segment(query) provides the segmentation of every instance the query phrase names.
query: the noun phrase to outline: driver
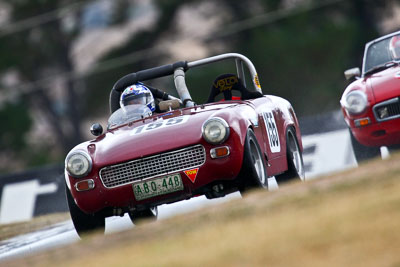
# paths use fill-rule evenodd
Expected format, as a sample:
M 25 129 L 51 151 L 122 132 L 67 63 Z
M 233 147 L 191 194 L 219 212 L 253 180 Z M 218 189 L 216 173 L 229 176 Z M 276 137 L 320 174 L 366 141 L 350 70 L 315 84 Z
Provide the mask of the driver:
M 389 46 L 389 48 L 391 52 L 394 59 L 400 59 L 400 35 L 397 35 L 392 37 Z
M 149 88 L 139 81 L 138 83 L 132 85 L 127 87 L 122 93 L 120 99 L 120 104 L 121 108 L 123 108 L 129 105 L 136 105 L 147 106 L 151 112 L 155 112 L 155 103 L 154 98 Z

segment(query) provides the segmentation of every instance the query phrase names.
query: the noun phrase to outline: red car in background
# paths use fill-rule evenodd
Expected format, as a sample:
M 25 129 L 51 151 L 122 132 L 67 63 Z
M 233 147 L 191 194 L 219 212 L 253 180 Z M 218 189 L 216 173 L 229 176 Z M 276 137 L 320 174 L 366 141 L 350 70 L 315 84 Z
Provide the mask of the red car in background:
M 386 146 L 389 148 L 397 147 L 400 143 L 400 46 L 400 32 L 396 32 L 381 37 L 366 44 L 365 48 L 361 74 L 359 68 L 354 68 L 346 71 L 345 75 L 347 79 L 356 78 L 345 90 L 340 101 L 345 120 L 350 130 L 351 141 L 356 159 L 360 161 L 380 155 L 380 146 Z
M 127 212 L 134 223 L 140 218 L 157 218 L 157 205 L 179 201 L 202 195 L 208 198 L 221 197 L 235 191 L 243 192 L 250 188 L 268 188 L 268 177 L 276 176 L 278 183 L 298 177 L 304 181 L 304 171 L 302 155 L 303 148 L 299 126 L 294 110 L 288 101 L 276 96 L 262 94 L 260 83 L 255 69 L 251 61 L 241 54 L 225 54 L 190 62 L 182 61 L 129 74 L 117 81 L 111 91 L 110 100 L 111 114 L 105 134 L 100 124 L 94 124 L 90 130 L 96 138 L 78 145 L 67 155 L 65 164 L 66 194 L 72 220 L 79 235 L 92 230 L 105 227 L 105 218 L 111 216 L 123 216 Z M 172 76 L 179 99 L 155 88 L 150 88 L 157 101 L 157 112 L 148 117 L 144 116 L 149 111 L 128 107 L 120 108 L 120 95 L 124 89 L 134 83 L 156 79 L 165 76 Z M 205 103 L 197 104 L 191 98 L 185 79 L 186 71 L 230 58 L 236 65 L 237 74 L 221 74 L 214 82 L 210 81 L 209 99 Z M 245 76 L 250 78 L 247 86 Z

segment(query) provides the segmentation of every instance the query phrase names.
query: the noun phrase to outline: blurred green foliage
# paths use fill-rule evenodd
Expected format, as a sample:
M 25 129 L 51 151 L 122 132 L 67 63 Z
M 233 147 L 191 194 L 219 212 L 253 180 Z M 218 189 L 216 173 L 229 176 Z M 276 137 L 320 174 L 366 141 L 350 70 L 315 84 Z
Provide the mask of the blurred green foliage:
M 25 135 L 32 125 L 32 121 L 29 115 L 29 109 L 27 109 L 27 104 L 23 102 L 16 103 L 7 103 L 0 111 L 0 121 L 2 125 L 0 132 L 0 150 L 7 150 L 11 147 L 18 151 L 22 149 L 26 146 Z
M 319 112 L 331 111 L 339 108 L 339 99 L 347 83 L 344 78 L 343 71 L 349 68 L 361 65 L 363 49 L 366 42 L 378 36 L 375 23 L 365 30 L 365 25 L 369 25 L 377 15 L 382 4 L 367 0 L 355 0 L 351 1 L 340 1 L 336 4 L 306 12 L 301 12 L 265 25 L 261 25 L 220 38 L 213 40 L 212 35 L 209 42 L 210 56 L 220 52 L 212 48 L 215 41 L 222 41 L 226 46 L 226 52 L 239 52 L 252 60 L 258 72 L 264 93 L 278 95 L 288 99 L 296 109 L 298 116 L 305 116 Z M 115 81 L 126 74 L 147 68 L 158 66 L 162 61 L 165 65 L 166 54 L 160 53 L 139 62 L 115 69 L 103 75 L 92 76 L 86 81 L 90 85 L 87 93 L 91 94 L 90 88 L 96 88 L 96 92 L 102 97 L 89 98 L 88 110 L 104 114 L 104 105 L 107 105 L 108 95 Z M 194 85 L 191 93 L 194 100 L 199 103 L 206 100 L 213 80 L 219 74 L 235 71 L 227 69 L 230 65 L 226 64 L 190 70 L 187 74 L 187 80 L 188 86 Z M 154 46 L 160 36 L 156 35 L 152 32 L 144 31 L 134 36 L 127 44 L 116 49 L 104 56 L 102 60 L 109 59 L 138 50 Z M 176 10 L 183 3 L 161 1 L 163 9 L 167 15 L 159 19 L 160 23 L 156 23 L 154 32 L 161 33 L 170 29 L 172 19 Z M 234 15 L 234 22 L 251 18 L 252 10 L 244 9 L 249 3 L 225 0 L 226 11 Z M 283 1 L 275 0 L 260 1 L 264 8 L 272 12 L 280 6 Z M 96 84 L 107 84 L 107 88 L 99 88 Z M 216 32 L 224 32 L 224 24 Z M 226 26 L 230 25 L 231 21 L 226 21 Z M 312 2 L 318 4 L 320 0 Z
M 352 36 L 355 30 L 351 23 L 341 24 L 335 24 L 328 20 L 320 20 L 319 15 L 303 14 L 282 22 L 279 27 L 274 25 L 253 30 L 250 34 L 253 41 L 243 48 L 244 54 L 253 59 L 254 63 L 258 68 L 261 83 L 265 93 L 282 96 L 290 101 L 300 115 L 306 115 L 321 111 L 328 111 L 339 108 L 338 100 L 344 88 L 343 70 L 353 64 L 348 56 L 352 47 Z

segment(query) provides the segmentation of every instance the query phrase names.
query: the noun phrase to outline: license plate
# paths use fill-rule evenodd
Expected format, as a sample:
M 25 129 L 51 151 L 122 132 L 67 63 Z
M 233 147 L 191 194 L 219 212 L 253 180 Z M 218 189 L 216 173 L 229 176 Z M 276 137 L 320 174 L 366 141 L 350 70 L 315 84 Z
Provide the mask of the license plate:
M 136 200 L 141 200 L 149 198 L 160 195 L 162 195 L 181 190 L 183 190 L 183 186 L 182 181 L 180 174 L 174 174 L 138 183 L 133 184 L 133 189 Z

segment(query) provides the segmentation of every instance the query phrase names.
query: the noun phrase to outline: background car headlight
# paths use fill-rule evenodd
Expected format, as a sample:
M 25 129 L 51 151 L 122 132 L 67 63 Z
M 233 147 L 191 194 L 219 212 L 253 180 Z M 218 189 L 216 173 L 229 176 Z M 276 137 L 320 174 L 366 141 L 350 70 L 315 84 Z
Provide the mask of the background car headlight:
M 364 92 L 360 91 L 356 90 L 358 91 L 352 91 L 345 96 L 343 103 L 344 106 L 347 111 L 352 114 L 359 114 L 363 112 L 366 108 L 368 104 L 367 96 Z
M 227 122 L 223 119 L 218 117 L 214 117 L 209 119 L 205 121 L 202 127 L 202 133 L 203 137 L 208 143 L 213 144 L 219 144 L 224 142 L 229 136 L 230 131 L 229 130 L 229 126 Z
M 90 157 L 87 153 L 83 152 L 74 152 L 67 156 L 66 161 L 66 169 L 69 174 L 74 177 L 77 178 L 85 177 L 91 170 L 92 166 L 92 161 Z

